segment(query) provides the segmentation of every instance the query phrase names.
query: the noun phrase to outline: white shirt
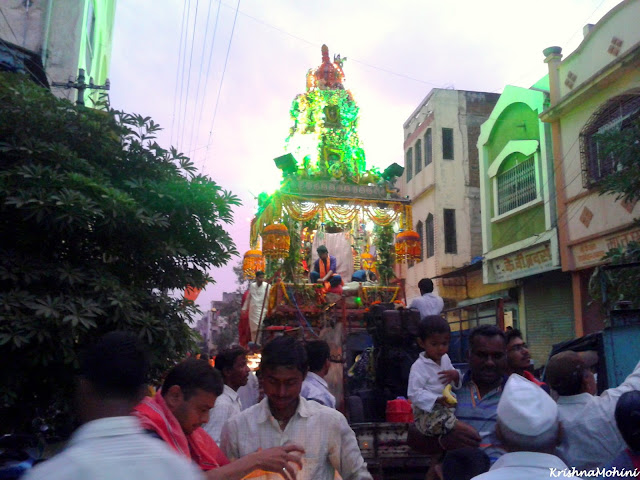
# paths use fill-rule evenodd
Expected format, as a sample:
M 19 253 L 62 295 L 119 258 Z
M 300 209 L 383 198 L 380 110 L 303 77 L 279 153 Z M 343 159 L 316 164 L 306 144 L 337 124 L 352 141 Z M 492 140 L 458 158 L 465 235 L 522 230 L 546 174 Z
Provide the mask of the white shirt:
M 192 480 L 203 480 L 204 476 L 198 467 L 189 460 L 170 449 L 164 442 L 145 433 L 134 416 L 102 418 L 85 424 L 75 431 L 64 450 L 50 460 L 37 465 L 25 475 L 24 480 L 173 480 L 177 479 Z
M 220 444 L 220 438 L 223 426 L 228 419 L 242 411 L 242 405 L 238 394 L 232 388 L 225 384 L 222 395 L 218 396 L 213 407 L 210 411 L 210 416 L 209 420 L 203 427 L 205 431 L 209 434 L 218 445 Z
M 558 457 L 549 454 L 533 452 L 512 452 L 502 455 L 493 465 L 489 471 L 473 478 L 473 480 L 539 480 L 553 478 L 569 478 L 569 475 L 565 476 L 561 473 L 565 468 L 567 473 L 572 471 Z M 571 478 L 577 480 L 581 480 L 581 478 L 573 475 Z
M 439 365 L 430 358 L 426 357 L 425 352 L 422 352 L 412 366 L 410 371 L 408 385 L 408 396 L 414 406 L 426 412 L 431 411 L 437 399 L 441 396 L 446 385 L 441 382 L 438 372 L 454 369 L 448 354 L 444 354 Z M 453 388 L 460 388 L 462 379 L 461 373 L 460 373 L 458 384 Z
M 327 382 L 320 376 L 312 372 L 308 372 L 302 386 L 300 395 L 306 399 L 315 401 L 328 407 L 335 408 L 336 404 L 335 397 L 330 393 Z
M 354 434 L 343 415 L 338 411 L 300 397 L 297 410 L 283 431 L 269 409 L 266 396 L 261 402 L 230 419 L 225 425 L 222 434 L 221 447 L 231 461 L 259 450 L 294 443 L 304 446 L 305 452 L 302 458 L 303 468 L 297 473 L 296 480 L 333 480 L 336 469 L 344 480 L 371 480 L 372 478 L 367 469 Z M 279 474 L 271 473 L 256 478 L 263 480 L 283 480 Z
M 248 380 L 246 385 L 240 387 L 237 392 L 239 398 L 242 405 L 242 411 L 258 403 L 259 393 L 259 382 L 257 377 L 254 372 L 250 372 Z
M 558 401 L 558 420 L 562 423 L 563 431 L 562 442 L 555 453 L 569 465 L 581 469 L 590 469 L 604 464 L 619 454 L 626 446 L 617 428 L 614 415 L 617 402 L 620 396 L 627 391 L 640 390 L 640 361 L 632 372 L 619 387 L 609 389 L 598 396 L 594 396 L 587 393 L 569 396 L 559 396 Z
M 259 287 L 256 282 L 251 283 L 249 287 L 249 293 L 242 307 L 242 311 L 249 310 L 249 320 L 252 336 L 251 340 L 256 341 L 256 334 L 261 317 L 263 320 L 267 313 L 267 305 L 265 304 L 263 309 L 263 303 L 266 303 L 268 295 L 269 286 L 270 285 L 263 281 Z
M 420 297 L 414 298 L 411 302 L 409 306 L 411 308 L 417 308 L 420 312 L 422 318 L 431 315 L 438 315 L 441 313 L 444 306 L 444 302 L 441 297 L 431 292 L 425 294 Z

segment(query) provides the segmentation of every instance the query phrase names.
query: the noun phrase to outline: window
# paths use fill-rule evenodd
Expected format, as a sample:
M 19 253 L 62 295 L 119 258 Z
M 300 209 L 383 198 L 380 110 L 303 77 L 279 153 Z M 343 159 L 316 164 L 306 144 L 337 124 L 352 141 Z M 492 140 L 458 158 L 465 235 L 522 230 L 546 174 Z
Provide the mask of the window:
M 414 148 L 415 152 L 415 169 L 414 174 L 416 175 L 421 171 L 422 167 L 422 142 L 419 138 L 416 143 Z
M 434 238 L 435 240 L 434 231 L 434 221 L 433 216 L 430 212 L 427 217 L 425 225 L 426 235 L 426 254 L 427 258 L 434 257 Z
M 432 133 L 431 129 L 428 129 L 425 134 L 424 138 L 425 160 L 425 166 L 426 166 L 432 163 Z
M 583 187 L 588 188 L 617 169 L 617 161 L 612 155 L 604 156 L 599 135 L 610 131 L 620 131 L 630 127 L 640 116 L 640 93 L 617 96 L 608 101 L 597 113 L 593 115 L 580 134 L 580 143 L 583 179 Z
M 453 129 L 449 128 L 442 128 L 442 151 L 443 159 L 448 160 L 453 160 L 454 158 L 453 133 Z
M 416 230 L 420 238 L 420 257 L 418 261 L 417 259 L 417 263 L 423 262 L 424 258 L 424 238 L 423 225 L 422 221 L 419 221 L 416 226 Z
M 407 183 L 412 179 L 413 173 L 413 152 L 412 148 L 409 148 L 406 153 L 405 167 L 406 169 L 406 179 Z
M 445 253 L 457 254 L 456 230 L 455 213 L 455 209 L 444 209 L 444 224 L 445 246 Z
M 537 199 L 535 167 L 534 157 L 532 156 L 522 162 L 503 172 L 497 175 L 498 214 L 503 214 L 523 205 Z

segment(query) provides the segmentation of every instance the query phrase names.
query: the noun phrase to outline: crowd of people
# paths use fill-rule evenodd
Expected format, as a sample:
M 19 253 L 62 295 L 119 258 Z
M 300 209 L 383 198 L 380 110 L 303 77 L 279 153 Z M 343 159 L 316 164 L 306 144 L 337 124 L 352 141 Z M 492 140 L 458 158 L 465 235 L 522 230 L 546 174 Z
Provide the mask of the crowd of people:
M 213 368 L 207 361 L 189 358 L 170 369 L 155 396 L 145 396 L 149 362 L 141 341 L 131 333 L 111 332 L 84 353 L 77 388 L 78 417 L 82 423 L 61 453 L 31 469 L 26 480 L 79 478 L 238 479 L 242 478 L 332 480 L 338 474 L 345 480 L 371 479 L 356 438 L 344 415 L 336 409 L 336 401 L 324 379 L 330 367 L 330 349 L 325 341 L 302 342 L 290 336 L 277 337 L 263 346 L 258 381 L 247 366 L 247 350 L 236 346 L 218 354 Z M 411 304 L 421 311 L 417 342 L 423 351 L 411 369 L 407 394 L 413 402 L 415 423 L 410 428 L 408 442 L 415 451 L 432 455 L 427 479 L 460 480 L 475 478 L 482 480 L 594 476 L 628 478 L 640 475 L 640 362 L 622 384 L 597 395 L 591 357 L 568 351 L 553 356 L 547 364 L 545 384 L 530 373 L 530 352 L 519 331 L 512 328 L 506 333 L 494 325 L 481 325 L 469 332 L 469 370 L 464 374 L 454 368 L 447 354 L 450 338 L 450 326 L 439 313 L 443 308 L 430 280 L 420 281 L 421 298 Z M 454 387 L 455 395 L 448 394 L 447 385 Z

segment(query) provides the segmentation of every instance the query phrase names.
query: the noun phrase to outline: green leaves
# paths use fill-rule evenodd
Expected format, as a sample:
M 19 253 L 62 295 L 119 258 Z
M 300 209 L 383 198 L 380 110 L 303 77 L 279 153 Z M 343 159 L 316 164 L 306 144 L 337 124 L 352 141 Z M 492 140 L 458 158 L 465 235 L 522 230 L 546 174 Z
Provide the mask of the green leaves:
M 188 283 L 203 286 L 210 267 L 224 265 L 237 251 L 225 224 L 233 222 L 233 209 L 240 199 L 197 171 L 192 161 L 174 148 L 164 149 L 155 140 L 161 128 L 150 117 L 111 110 L 99 111 L 76 107 L 16 75 L 1 73 L 0 78 L 0 304 L 0 357 L 12 368 L 0 370 L 0 418 L 9 419 L 0 429 L 29 430 L 33 418 L 44 417 L 52 434 L 63 432 L 72 422 L 70 401 L 79 352 L 109 330 L 120 329 L 136 332 L 149 346 L 155 378 L 194 347 L 195 335 L 186 322 L 199 312 L 171 294 L 183 290 Z

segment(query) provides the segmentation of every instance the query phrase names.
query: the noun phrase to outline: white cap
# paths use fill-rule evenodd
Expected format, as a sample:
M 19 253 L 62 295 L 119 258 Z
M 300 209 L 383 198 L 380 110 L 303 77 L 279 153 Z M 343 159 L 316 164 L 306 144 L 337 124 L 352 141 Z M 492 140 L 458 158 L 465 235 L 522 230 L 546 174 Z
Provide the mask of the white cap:
M 539 386 L 519 375 L 514 373 L 509 378 L 503 390 L 497 409 L 498 420 L 510 430 L 521 435 L 534 436 L 542 434 L 552 428 L 557 420 L 558 410 L 556 402 Z

